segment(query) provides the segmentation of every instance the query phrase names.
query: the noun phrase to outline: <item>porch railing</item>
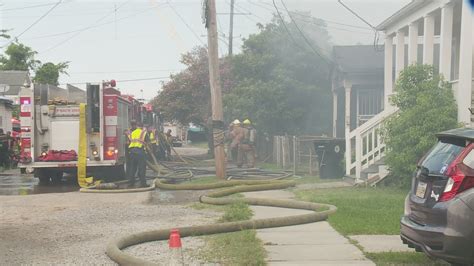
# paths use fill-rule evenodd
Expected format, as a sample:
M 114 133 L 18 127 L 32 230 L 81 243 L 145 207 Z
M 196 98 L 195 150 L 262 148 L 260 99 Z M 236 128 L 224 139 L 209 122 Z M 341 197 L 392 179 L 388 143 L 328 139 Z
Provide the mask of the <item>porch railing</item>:
M 367 168 L 383 157 L 385 153 L 385 144 L 381 135 L 383 123 L 387 118 L 396 113 L 399 109 L 392 107 L 381 112 L 370 119 L 366 122 L 349 133 L 349 136 L 346 136 L 346 176 L 355 176 L 356 179 L 360 179 L 362 170 Z

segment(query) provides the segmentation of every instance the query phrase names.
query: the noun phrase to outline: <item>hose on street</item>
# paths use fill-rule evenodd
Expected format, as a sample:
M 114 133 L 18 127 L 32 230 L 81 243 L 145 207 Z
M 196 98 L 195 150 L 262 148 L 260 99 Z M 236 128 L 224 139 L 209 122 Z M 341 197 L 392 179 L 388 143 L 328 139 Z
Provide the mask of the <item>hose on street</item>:
M 163 182 L 156 178 L 154 184 L 156 188 L 167 190 L 204 190 L 220 188 L 225 188 L 220 190 L 210 192 L 200 197 L 200 202 L 215 205 L 223 205 L 241 202 L 252 205 L 278 207 L 295 209 L 308 210 L 312 211 L 311 213 L 281 217 L 241 221 L 207 225 L 184 227 L 176 228 L 180 231 L 181 237 L 198 236 L 240 231 L 242 230 L 268 228 L 296 225 L 322 221 L 327 219 L 329 215 L 335 212 L 337 208 L 331 205 L 283 199 L 251 198 L 233 198 L 225 197 L 236 193 L 267 190 L 282 189 L 288 188 L 295 185 L 295 182 L 290 180 L 236 180 L 224 181 L 206 184 L 171 184 Z M 128 254 L 123 251 L 125 248 L 147 242 L 156 241 L 167 240 L 169 236 L 171 228 L 142 232 L 129 235 L 114 240 L 107 246 L 106 253 L 112 260 L 121 265 L 155 265 L 154 263 Z

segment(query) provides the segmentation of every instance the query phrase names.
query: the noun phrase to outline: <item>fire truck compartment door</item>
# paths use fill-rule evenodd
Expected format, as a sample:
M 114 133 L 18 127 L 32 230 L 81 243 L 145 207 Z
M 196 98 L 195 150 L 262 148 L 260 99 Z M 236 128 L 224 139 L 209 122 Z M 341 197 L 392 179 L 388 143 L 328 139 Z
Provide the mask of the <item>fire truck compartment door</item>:
M 71 150 L 78 151 L 79 139 L 79 120 L 75 120 L 71 121 L 51 121 L 51 136 L 50 149 L 55 150 Z

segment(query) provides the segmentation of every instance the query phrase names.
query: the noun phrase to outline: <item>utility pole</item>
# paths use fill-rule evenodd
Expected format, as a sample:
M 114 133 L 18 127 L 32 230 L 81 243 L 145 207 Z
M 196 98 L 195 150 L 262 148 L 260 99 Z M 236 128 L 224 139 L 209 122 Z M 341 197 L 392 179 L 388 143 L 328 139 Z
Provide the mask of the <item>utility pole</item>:
M 216 18 L 216 9 L 215 0 L 206 0 L 206 25 L 208 33 L 208 46 L 209 68 L 210 85 L 211 93 L 213 138 L 214 144 L 214 152 L 216 172 L 216 176 L 221 179 L 226 178 L 226 167 L 224 145 L 224 128 L 222 104 L 222 99 L 220 83 L 218 50 L 218 40 Z
M 232 56 L 233 50 L 233 27 L 234 9 L 234 4 L 235 0 L 231 0 L 230 5 L 230 18 L 229 35 L 229 46 L 228 55 L 231 56 Z

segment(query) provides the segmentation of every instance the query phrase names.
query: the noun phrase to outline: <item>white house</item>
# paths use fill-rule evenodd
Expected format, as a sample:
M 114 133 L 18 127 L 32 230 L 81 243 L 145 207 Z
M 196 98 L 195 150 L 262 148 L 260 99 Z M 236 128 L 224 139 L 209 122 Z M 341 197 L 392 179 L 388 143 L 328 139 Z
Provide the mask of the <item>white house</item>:
M 9 70 L 7 71 L 0 71 L 0 95 L 9 99 L 13 101 L 13 104 L 18 105 L 19 103 L 19 97 L 20 91 L 24 89 L 30 87 L 31 81 L 28 71 L 23 71 Z
M 0 96 L 0 129 L 2 129 L 4 133 L 7 133 L 8 131 L 12 132 L 12 100 L 9 99 L 5 97 Z
M 346 175 L 359 179 L 385 176 L 387 172 L 383 164 L 385 145 L 379 135 L 379 130 L 385 119 L 397 111 L 388 101 L 389 96 L 394 93 L 393 85 L 400 72 L 409 64 L 432 64 L 452 85 L 458 108 L 458 121 L 468 126 L 474 121 L 474 117 L 468 109 L 472 107 L 473 79 L 473 28 L 472 8 L 467 0 L 414 0 L 377 26 L 378 31 L 383 31 L 385 36 L 384 55 L 384 109 L 379 113 L 360 126 L 354 129 L 346 129 Z M 351 95 L 351 85 L 348 81 L 344 85 L 347 95 Z M 351 114 L 346 112 L 346 124 L 350 124 Z M 346 110 L 350 109 L 350 101 L 346 101 Z

